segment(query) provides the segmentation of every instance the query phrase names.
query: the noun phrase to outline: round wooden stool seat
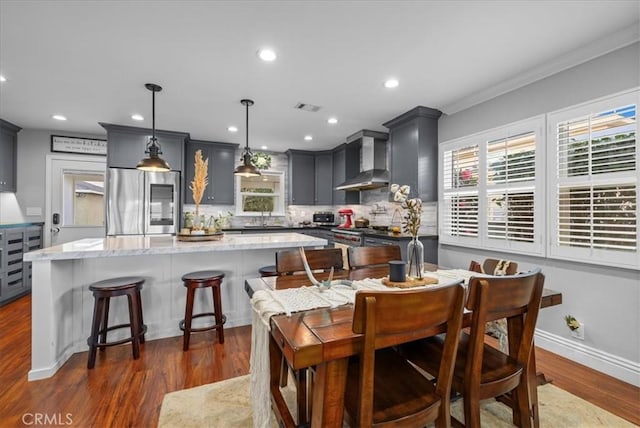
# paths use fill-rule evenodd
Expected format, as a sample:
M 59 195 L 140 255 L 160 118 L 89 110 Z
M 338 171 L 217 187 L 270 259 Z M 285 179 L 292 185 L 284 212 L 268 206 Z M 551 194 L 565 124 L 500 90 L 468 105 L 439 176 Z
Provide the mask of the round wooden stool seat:
M 89 285 L 89 289 L 95 298 L 91 335 L 87 340 L 89 346 L 88 369 L 94 369 L 97 349 L 104 350 L 105 347 L 131 342 L 134 360 L 139 358 L 139 344 L 146 342 L 144 336 L 147 328 L 143 321 L 142 306 L 140 293 L 145 279 L 141 277 L 119 277 L 100 281 Z M 129 323 L 108 326 L 109 309 L 111 297 L 127 296 L 129 308 Z M 115 341 L 107 342 L 107 332 L 122 328 L 130 328 L 131 336 Z
M 183 285 L 187 288 L 187 298 L 185 310 L 185 318 L 179 324 L 179 328 L 184 331 L 183 340 L 183 350 L 185 351 L 189 349 L 190 336 L 192 332 L 200 332 L 215 329 L 217 330 L 219 342 L 224 344 L 224 335 L 223 326 L 226 322 L 226 317 L 222 312 L 221 294 L 220 287 L 225 274 L 221 271 L 209 270 L 188 273 L 182 276 Z M 214 312 L 210 312 L 197 314 L 193 314 L 193 306 L 195 290 L 199 288 L 211 288 L 213 296 L 213 304 Z M 202 317 L 214 317 L 215 321 L 213 325 L 196 328 L 192 327 L 192 319 Z
M 277 276 L 278 274 L 275 265 L 270 265 L 268 266 L 264 266 L 260 268 L 259 269 L 260 276 L 263 277 Z

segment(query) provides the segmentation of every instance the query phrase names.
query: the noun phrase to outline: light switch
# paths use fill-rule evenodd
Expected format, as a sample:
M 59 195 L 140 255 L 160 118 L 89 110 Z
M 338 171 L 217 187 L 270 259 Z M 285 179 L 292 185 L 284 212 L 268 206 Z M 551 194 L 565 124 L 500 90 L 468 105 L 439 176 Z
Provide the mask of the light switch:
M 42 215 L 42 211 L 41 207 L 27 207 L 26 210 L 26 215 L 29 216 L 40 216 Z

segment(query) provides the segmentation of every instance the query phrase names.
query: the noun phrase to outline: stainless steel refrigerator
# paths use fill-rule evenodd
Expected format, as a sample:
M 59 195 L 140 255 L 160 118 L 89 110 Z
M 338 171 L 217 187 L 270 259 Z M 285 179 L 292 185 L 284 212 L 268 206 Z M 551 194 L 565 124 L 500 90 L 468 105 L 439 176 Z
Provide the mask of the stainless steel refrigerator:
M 107 219 L 107 235 L 137 235 L 160 234 L 176 234 L 179 226 L 180 196 L 180 172 L 148 172 L 132 169 L 108 168 L 106 221 Z

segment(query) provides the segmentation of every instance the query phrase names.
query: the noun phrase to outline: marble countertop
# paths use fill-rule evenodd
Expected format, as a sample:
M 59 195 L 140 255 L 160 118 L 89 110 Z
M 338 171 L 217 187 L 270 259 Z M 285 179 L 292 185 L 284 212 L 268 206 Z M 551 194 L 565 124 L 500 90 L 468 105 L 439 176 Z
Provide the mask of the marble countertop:
M 23 257 L 23 261 L 56 260 L 83 259 L 88 258 L 131 256 L 141 255 L 168 254 L 265 249 L 274 249 L 305 246 L 323 246 L 327 244 L 327 240 L 296 233 L 288 233 L 255 234 L 248 234 L 244 235 L 232 234 L 226 235 L 218 241 L 185 242 L 177 240 L 175 236 L 164 235 L 160 236 L 124 236 L 100 238 L 84 239 L 25 253 Z

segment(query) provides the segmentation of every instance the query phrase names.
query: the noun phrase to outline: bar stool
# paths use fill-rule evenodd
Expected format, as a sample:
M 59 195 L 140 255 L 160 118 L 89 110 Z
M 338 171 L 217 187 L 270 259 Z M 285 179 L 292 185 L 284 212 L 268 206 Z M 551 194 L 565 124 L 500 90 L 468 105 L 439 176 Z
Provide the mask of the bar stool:
M 95 367 L 96 351 L 99 347 L 102 351 L 106 347 L 132 342 L 133 359 L 138 359 L 140 355 L 139 344 L 145 342 L 144 334 L 147 328 L 143 321 L 141 297 L 140 292 L 145 279 L 141 277 L 120 277 L 105 280 L 90 284 L 89 288 L 93 293 L 95 299 L 91 335 L 87 340 L 89 347 L 89 352 L 87 368 L 91 369 Z M 129 310 L 129 323 L 108 327 L 110 298 L 127 295 Z M 130 327 L 131 336 L 114 342 L 107 342 L 107 331 Z
M 185 312 L 185 317 L 179 324 L 179 328 L 184 331 L 183 340 L 183 351 L 189 350 L 190 333 L 194 332 L 198 332 L 216 329 L 218 333 L 219 343 L 224 343 L 224 338 L 223 325 L 226 321 L 226 317 L 222 312 L 221 293 L 220 289 L 222 280 L 226 274 L 220 271 L 208 270 L 188 273 L 182 276 L 183 285 L 187 288 L 187 298 Z M 214 312 L 193 315 L 193 306 L 195 290 L 199 288 L 212 288 Z M 207 316 L 213 316 L 216 322 L 210 326 L 198 328 L 192 328 L 192 319 Z
M 260 276 L 263 277 L 278 276 L 277 270 L 275 265 L 270 265 L 268 266 L 264 266 L 260 268 L 259 269 Z

